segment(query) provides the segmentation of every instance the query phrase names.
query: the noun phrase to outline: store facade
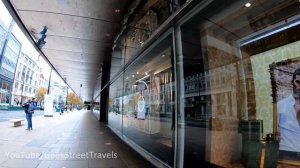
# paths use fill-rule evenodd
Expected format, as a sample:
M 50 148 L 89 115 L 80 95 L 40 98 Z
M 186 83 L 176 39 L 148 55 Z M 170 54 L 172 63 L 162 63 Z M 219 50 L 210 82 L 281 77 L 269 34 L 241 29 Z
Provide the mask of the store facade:
M 296 107 L 292 111 L 295 117 L 288 121 L 282 106 L 284 100 L 291 95 L 297 105 L 298 95 L 298 75 L 297 70 L 300 66 L 300 5 L 299 1 L 286 0 L 262 1 L 254 0 L 250 2 L 246 1 L 213 1 L 189 1 L 182 4 L 179 9 L 170 7 L 169 1 L 157 2 L 147 10 L 143 8 L 134 23 L 125 34 L 121 34 L 113 51 L 111 63 L 111 72 L 109 84 L 105 85 L 109 92 L 107 107 L 108 126 L 126 142 L 158 167 L 194 167 L 197 163 L 197 167 L 264 167 L 297 166 L 300 162 L 292 158 L 286 158 L 288 154 L 300 153 L 295 145 L 300 144 L 300 128 L 296 127 L 295 123 L 300 121 L 300 113 Z M 293 132 L 289 138 L 284 137 L 291 126 Z M 100 108 L 100 115 L 105 110 Z M 174 11 L 166 13 L 158 11 Z

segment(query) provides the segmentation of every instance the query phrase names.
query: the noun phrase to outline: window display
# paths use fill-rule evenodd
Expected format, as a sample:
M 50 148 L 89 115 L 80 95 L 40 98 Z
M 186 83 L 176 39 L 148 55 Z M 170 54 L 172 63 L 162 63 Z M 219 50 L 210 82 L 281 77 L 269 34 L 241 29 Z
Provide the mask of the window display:
M 297 48 L 299 41 L 298 35 L 291 35 L 299 33 L 298 25 L 299 21 L 299 1 L 251 1 L 251 7 L 247 7 L 239 0 L 226 5 L 216 1 L 203 5 L 201 10 L 180 26 L 183 58 L 185 99 L 185 142 L 184 167 L 192 167 L 192 163 L 197 162 L 204 167 L 218 166 L 223 167 L 276 167 L 279 150 L 284 142 L 280 141 L 280 145 L 276 134 L 277 122 L 277 115 L 274 115 L 271 93 L 272 85 L 281 86 L 270 81 L 269 65 L 274 62 L 286 60 L 283 58 L 299 57 L 299 52 Z M 281 106 L 278 110 L 279 123 L 281 118 Z M 279 130 L 286 126 L 278 124 Z M 289 85 L 291 91 L 291 83 L 284 83 Z M 289 70 L 290 75 L 295 71 Z M 293 136 L 298 136 L 295 131 Z
M 109 125 L 115 129 L 124 136 L 128 138 L 162 161 L 169 165 L 173 165 L 173 145 L 174 123 L 171 121 L 175 111 L 174 94 L 174 79 L 172 61 L 173 56 L 171 51 L 172 42 L 171 35 L 168 35 L 167 37 L 157 44 L 153 44 L 150 50 L 146 52 L 132 63 L 125 71 L 123 75 L 118 78 L 110 87 L 109 120 Z
M 279 166 L 290 165 L 290 166 L 299 164 L 300 160 L 299 156 L 297 155 L 300 150 L 299 146 L 300 142 L 300 96 L 300 68 L 299 57 L 274 63 L 270 65 L 270 70 L 272 89 L 273 93 L 272 94 L 274 106 L 273 112 L 277 120 L 274 120 L 274 125 L 278 126 L 274 128 L 274 134 L 279 137 L 274 137 L 280 139 L 279 148 Z

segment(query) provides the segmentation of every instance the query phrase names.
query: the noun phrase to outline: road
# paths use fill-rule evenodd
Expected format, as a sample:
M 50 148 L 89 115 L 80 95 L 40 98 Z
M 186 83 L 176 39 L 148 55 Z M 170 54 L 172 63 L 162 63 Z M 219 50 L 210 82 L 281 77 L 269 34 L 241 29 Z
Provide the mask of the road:
M 15 118 L 25 118 L 25 114 L 24 110 L 20 111 L 6 111 L 0 110 L 0 122 L 8 121 L 9 120 Z M 35 109 L 35 113 L 34 111 L 33 117 L 43 115 L 44 113 L 44 111 L 36 110 Z

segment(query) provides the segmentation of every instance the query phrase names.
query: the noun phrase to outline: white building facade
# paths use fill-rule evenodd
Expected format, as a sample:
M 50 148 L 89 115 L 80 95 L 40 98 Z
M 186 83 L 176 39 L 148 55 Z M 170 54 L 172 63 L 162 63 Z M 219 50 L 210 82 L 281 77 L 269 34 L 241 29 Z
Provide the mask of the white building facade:
M 12 91 L 12 104 L 15 105 L 19 105 L 25 102 L 30 98 L 34 98 L 37 88 L 39 88 L 41 83 L 45 83 L 40 81 L 42 79 L 40 79 L 42 75 L 41 74 L 40 68 L 35 60 L 32 60 L 29 55 L 28 55 L 23 52 L 21 52 L 18 63 L 17 68 L 15 75 L 15 78 Z

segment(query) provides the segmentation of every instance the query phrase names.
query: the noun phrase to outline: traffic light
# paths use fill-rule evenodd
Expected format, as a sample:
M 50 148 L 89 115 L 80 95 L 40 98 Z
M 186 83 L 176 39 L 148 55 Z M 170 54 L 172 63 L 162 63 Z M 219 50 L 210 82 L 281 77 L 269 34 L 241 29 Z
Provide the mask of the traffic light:
M 44 26 L 42 31 L 40 33 L 41 36 L 37 43 L 40 48 L 42 48 L 46 43 L 45 38 L 47 37 L 46 32 L 47 32 L 47 28 L 48 27 Z

